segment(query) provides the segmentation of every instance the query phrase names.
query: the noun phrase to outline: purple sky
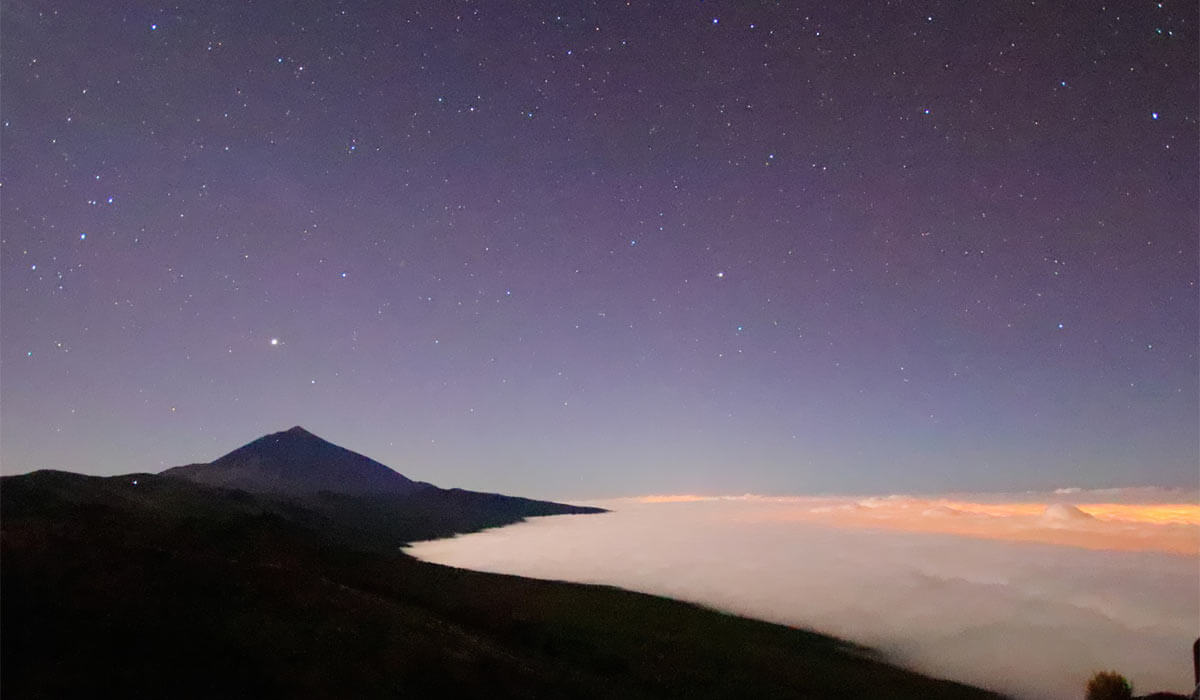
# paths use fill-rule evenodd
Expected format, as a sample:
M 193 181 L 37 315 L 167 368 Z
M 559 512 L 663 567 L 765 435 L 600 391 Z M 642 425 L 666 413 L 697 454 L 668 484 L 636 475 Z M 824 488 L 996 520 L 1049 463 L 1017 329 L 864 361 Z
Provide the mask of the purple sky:
M 646 492 L 938 491 L 1136 484 L 1194 485 L 1198 482 L 1197 257 L 1197 8 L 1195 3 L 811 3 L 794 9 L 741 3 L 201 2 L 171 8 L 144 3 L 4 1 L 2 26 L 0 322 L 0 463 L 7 474 L 46 466 L 106 475 L 211 459 L 261 434 L 297 425 L 433 483 L 534 495 L 599 496 Z

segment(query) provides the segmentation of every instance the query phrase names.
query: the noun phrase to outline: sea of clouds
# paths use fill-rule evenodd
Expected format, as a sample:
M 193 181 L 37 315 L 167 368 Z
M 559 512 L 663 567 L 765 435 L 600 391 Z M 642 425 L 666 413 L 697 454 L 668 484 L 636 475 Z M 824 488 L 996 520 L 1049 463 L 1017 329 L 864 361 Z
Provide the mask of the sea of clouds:
M 1192 691 L 1191 644 L 1200 634 L 1200 511 L 1195 493 L 1143 490 L 1088 492 L 1071 489 L 1040 495 L 926 498 L 649 497 L 592 502 L 613 511 L 602 515 L 548 517 L 460 537 L 414 544 L 408 552 L 425 560 L 460 567 L 543 578 L 605 584 L 706 604 L 725 611 L 819 631 L 874 647 L 894 662 L 934 675 L 972 683 L 1024 698 L 1081 698 L 1086 680 L 1097 670 L 1114 669 L 1129 677 L 1137 692 Z

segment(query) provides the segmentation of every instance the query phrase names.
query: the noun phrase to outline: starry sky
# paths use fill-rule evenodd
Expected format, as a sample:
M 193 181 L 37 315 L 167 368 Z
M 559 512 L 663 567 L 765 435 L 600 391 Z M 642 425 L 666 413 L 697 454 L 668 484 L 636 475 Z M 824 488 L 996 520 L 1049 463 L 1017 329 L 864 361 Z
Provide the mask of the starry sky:
M 264 433 L 299 425 L 423 481 L 535 496 L 594 497 L 652 492 L 769 493 L 936 491 L 1198 483 L 1197 8 L 1194 2 L 366 2 L 2 2 L 0 63 L 0 464 L 6 474 L 50 466 L 99 475 L 153 470 L 216 457 Z

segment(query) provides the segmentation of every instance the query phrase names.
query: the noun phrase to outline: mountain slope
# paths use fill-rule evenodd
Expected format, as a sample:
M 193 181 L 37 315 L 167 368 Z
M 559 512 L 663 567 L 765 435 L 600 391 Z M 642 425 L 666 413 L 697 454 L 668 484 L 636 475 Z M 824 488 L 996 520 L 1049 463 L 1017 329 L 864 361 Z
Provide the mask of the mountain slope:
M 995 698 L 988 692 L 891 667 L 862 649 L 825 636 L 733 616 L 662 598 L 613 589 L 472 572 L 418 562 L 389 546 L 362 546 L 390 539 L 339 520 L 347 510 L 316 507 L 323 499 L 292 499 L 205 486 L 181 479 L 152 475 L 102 478 L 57 472 L 0 478 L 0 667 L 0 697 L 85 697 L 97 692 L 123 697 L 600 698 Z M 364 498 L 339 493 L 334 497 L 358 504 Z
M 289 508 L 301 507 L 308 515 L 323 518 L 327 532 L 344 544 L 353 541 L 356 547 L 392 550 L 405 543 L 515 523 L 527 517 L 551 515 L 600 513 L 604 510 L 459 489 L 442 489 L 427 483 L 413 481 L 375 460 L 328 442 L 297 426 L 289 430 L 266 435 L 207 464 L 196 464 L 167 469 L 155 479 L 141 478 L 141 488 L 166 488 L 160 482 L 187 482 L 255 496 L 281 515 Z
M 165 470 L 162 475 L 183 478 L 207 485 L 238 489 L 252 492 L 297 495 L 327 491 L 361 495 L 406 494 L 429 488 L 429 484 L 413 481 L 377 461 L 324 440 L 298 426 L 288 430 L 263 436 L 207 464 L 193 464 Z

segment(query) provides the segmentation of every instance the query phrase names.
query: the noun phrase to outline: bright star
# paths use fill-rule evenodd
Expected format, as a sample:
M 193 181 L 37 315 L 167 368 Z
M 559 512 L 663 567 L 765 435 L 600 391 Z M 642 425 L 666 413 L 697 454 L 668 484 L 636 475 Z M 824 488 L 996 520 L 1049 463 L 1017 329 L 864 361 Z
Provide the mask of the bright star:
M 272 346 L 278 346 L 280 342 L 278 338 L 271 338 L 268 343 Z

